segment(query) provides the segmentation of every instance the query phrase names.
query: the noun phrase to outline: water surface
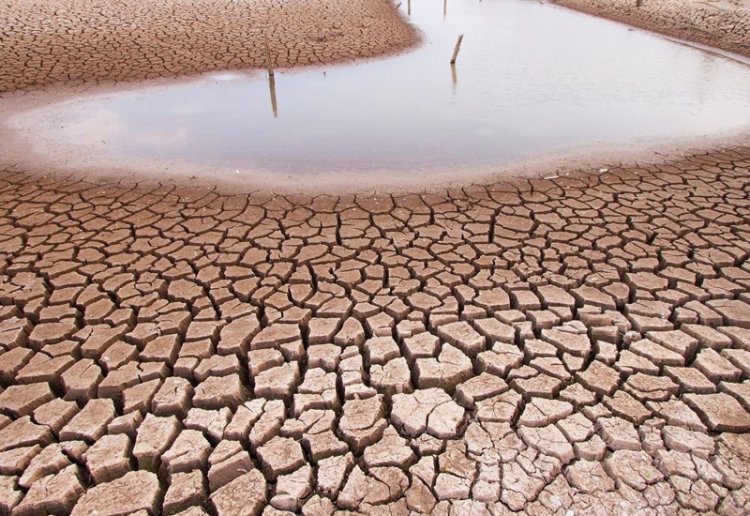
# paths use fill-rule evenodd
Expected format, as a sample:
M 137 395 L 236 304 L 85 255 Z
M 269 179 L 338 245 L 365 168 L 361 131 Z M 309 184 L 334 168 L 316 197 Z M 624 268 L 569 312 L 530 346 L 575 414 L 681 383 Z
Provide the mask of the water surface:
M 686 139 L 746 129 L 750 123 L 750 67 L 732 59 L 686 46 L 646 32 L 532 0 L 411 0 L 410 9 L 406 0 L 399 7 L 424 34 L 424 46 L 406 54 L 355 64 L 276 72 L 274 85 L 261 73 L 216 74 L 182 83 L 87 96 L 34 109 L 11 119 L 16 131 L 31 141 L 36 152 L 55 152 L 70 166 L 92 160 L 107 164 L 140 162 L 199 165 L 230 175 L 244 168 L 291 174 L 325 171 L 367 172 L 386 170 L 404 172 L 456 166 L 487 166 L 584 147 L 635 144 L 669 138 Z M 457 35 L 465 34 L 456 67 L 448 65 Z

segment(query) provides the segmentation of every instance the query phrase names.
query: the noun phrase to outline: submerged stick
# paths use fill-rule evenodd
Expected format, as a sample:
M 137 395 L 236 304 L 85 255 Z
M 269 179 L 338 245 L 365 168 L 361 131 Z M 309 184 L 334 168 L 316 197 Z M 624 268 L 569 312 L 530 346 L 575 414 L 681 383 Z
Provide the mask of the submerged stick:
M 459 53 L 463 37 L 463 33 L 462 35 L 459 35 L 457 41 L 455 45 L 453 54 L 450 62 L 451 64 L 455 64 L 457 59 L 458 53 Z
M 269 44 L 267 35 L 264 38 L 264 43 L 266 58 L 267 69 L 269 77 L 273 77 L 274 73 Z

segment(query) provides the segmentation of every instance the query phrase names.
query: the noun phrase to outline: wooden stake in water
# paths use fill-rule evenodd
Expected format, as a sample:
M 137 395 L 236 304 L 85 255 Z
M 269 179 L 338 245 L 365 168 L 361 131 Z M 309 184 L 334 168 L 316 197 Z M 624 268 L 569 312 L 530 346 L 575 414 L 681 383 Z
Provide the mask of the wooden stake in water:
M 264 39 L 264 43 L 266 58 L 267 69 L 269 77 L 273 77 L 274 73 L 270 50 L 270 49 L 267 35 Z
M 459 35 L 457 41 L 455 45 L 453 54 L 450 62 L 451 64 L 455 64 L 457 59 L 458 53 L 459 53 L 463 37 L 463 35 Z
M 273 114 L 274 118 L 278 117 L 278 109 L 276 93 L 275 84 L 275 78 L 272 74 L 269 78 L 269 84 L 271 104 Z

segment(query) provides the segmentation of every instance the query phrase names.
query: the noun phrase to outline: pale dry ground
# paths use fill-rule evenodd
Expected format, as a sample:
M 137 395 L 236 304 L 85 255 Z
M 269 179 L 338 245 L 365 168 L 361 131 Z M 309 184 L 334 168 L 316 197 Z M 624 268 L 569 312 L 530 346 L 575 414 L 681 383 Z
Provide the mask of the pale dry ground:
M 285 197 L 269 195 L 225 195 L 206 190 L 42 179 L 11 171 L 0 172 L 0 512 L 15 514 L 215 514 L 330 514 L 338 510 L 367 513 L 502 514 L 519 511 L 530 514 L 693 514 L 696 510 L 738 515 L 750 512 L 750 160 L 750 147 L 660 165 L 614 169 L 599 175 L 523 181 L 423 195 Z
M 637 0 L 554 0 L 557 4 L 678 38 L 718 48 L 745 56 L 750 58 L 750 0 L 641 0 L 640 5 Z
M 415 29 L 402 19 L 389 0 L 20 0 L 0 0 L 0 92 L 61 83 L 75 84 L 169 77 L 207 71 L 266 67 L 264 37 L 268 37 L 273 63 L 278 67 L 340 62 L 398 52 L 416 44 L 419 38 Z

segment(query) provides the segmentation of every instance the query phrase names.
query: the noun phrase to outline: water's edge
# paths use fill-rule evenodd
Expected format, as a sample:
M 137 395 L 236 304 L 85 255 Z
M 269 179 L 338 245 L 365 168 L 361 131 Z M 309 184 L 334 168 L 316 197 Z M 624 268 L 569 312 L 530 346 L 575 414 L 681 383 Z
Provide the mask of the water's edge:
M 114 166 L 95 161 L 71 169 L 65 159 L 58 159 L 54 152 L 43 155 L 32 150 L 29 141 L 24 141 L 7 122 L 20 114 L 49 105 L 112 92 L 134 91 L 155 87 L 163 88 L 186 83 L 184 79 L 161 79 L 145 82 L 70 88 L 53 88 L 43 94 L 20 92 L 5 96 L 0 108 L 0 137 L 5 142 L 0 153 L 0 168 L 21 170 L 41 176 L 51 174 L 72 179 L 84 179 L 97 182 L 108 182 L 137 177 L 138 182 L 215 187 L 233 192 L 261 190 L 290 193 L 371 192 L 402 190 L 429 191 L 473 184 L 486 184 L 516 178 L 563 176 L 582 169 L 594 172 L 627 164 L 660 163 L 704 151 L 713 151 L 745 145 L 750 139 L 750 129 L 718 134 L 711 137 L 682 138 L 642 141 L 627 145 L 581 147 L 571 151 L 541 154 L 530 159 L 515 160 L 501 165 L 437 168 L 410 171 L 408 176 L 390 171 L 371 171 L 366 177 L 349 175 L 342 171 L 316 173 L 305 177 L 303 182 L 293 174 L 281 176 L 277 173 L 251 168 L 237 169 L 234 175 L 216 171 L 215 167 L 181 163 L 175 165 L 137 160 Z M 714 49 L 697 46 L 702 50 L 712 51 L 747 65 L 750 60 Z M 190 79 L 199 82 L 217 76 L 214 71 Z M 242 74 L 260 79 L 261 72 L 250 70 Z M 290 70 L 279 70 L 281 74 L 299 72 L 297 68 Z M 691 42 L 679 41 L 675 42 L 696 46 Z

